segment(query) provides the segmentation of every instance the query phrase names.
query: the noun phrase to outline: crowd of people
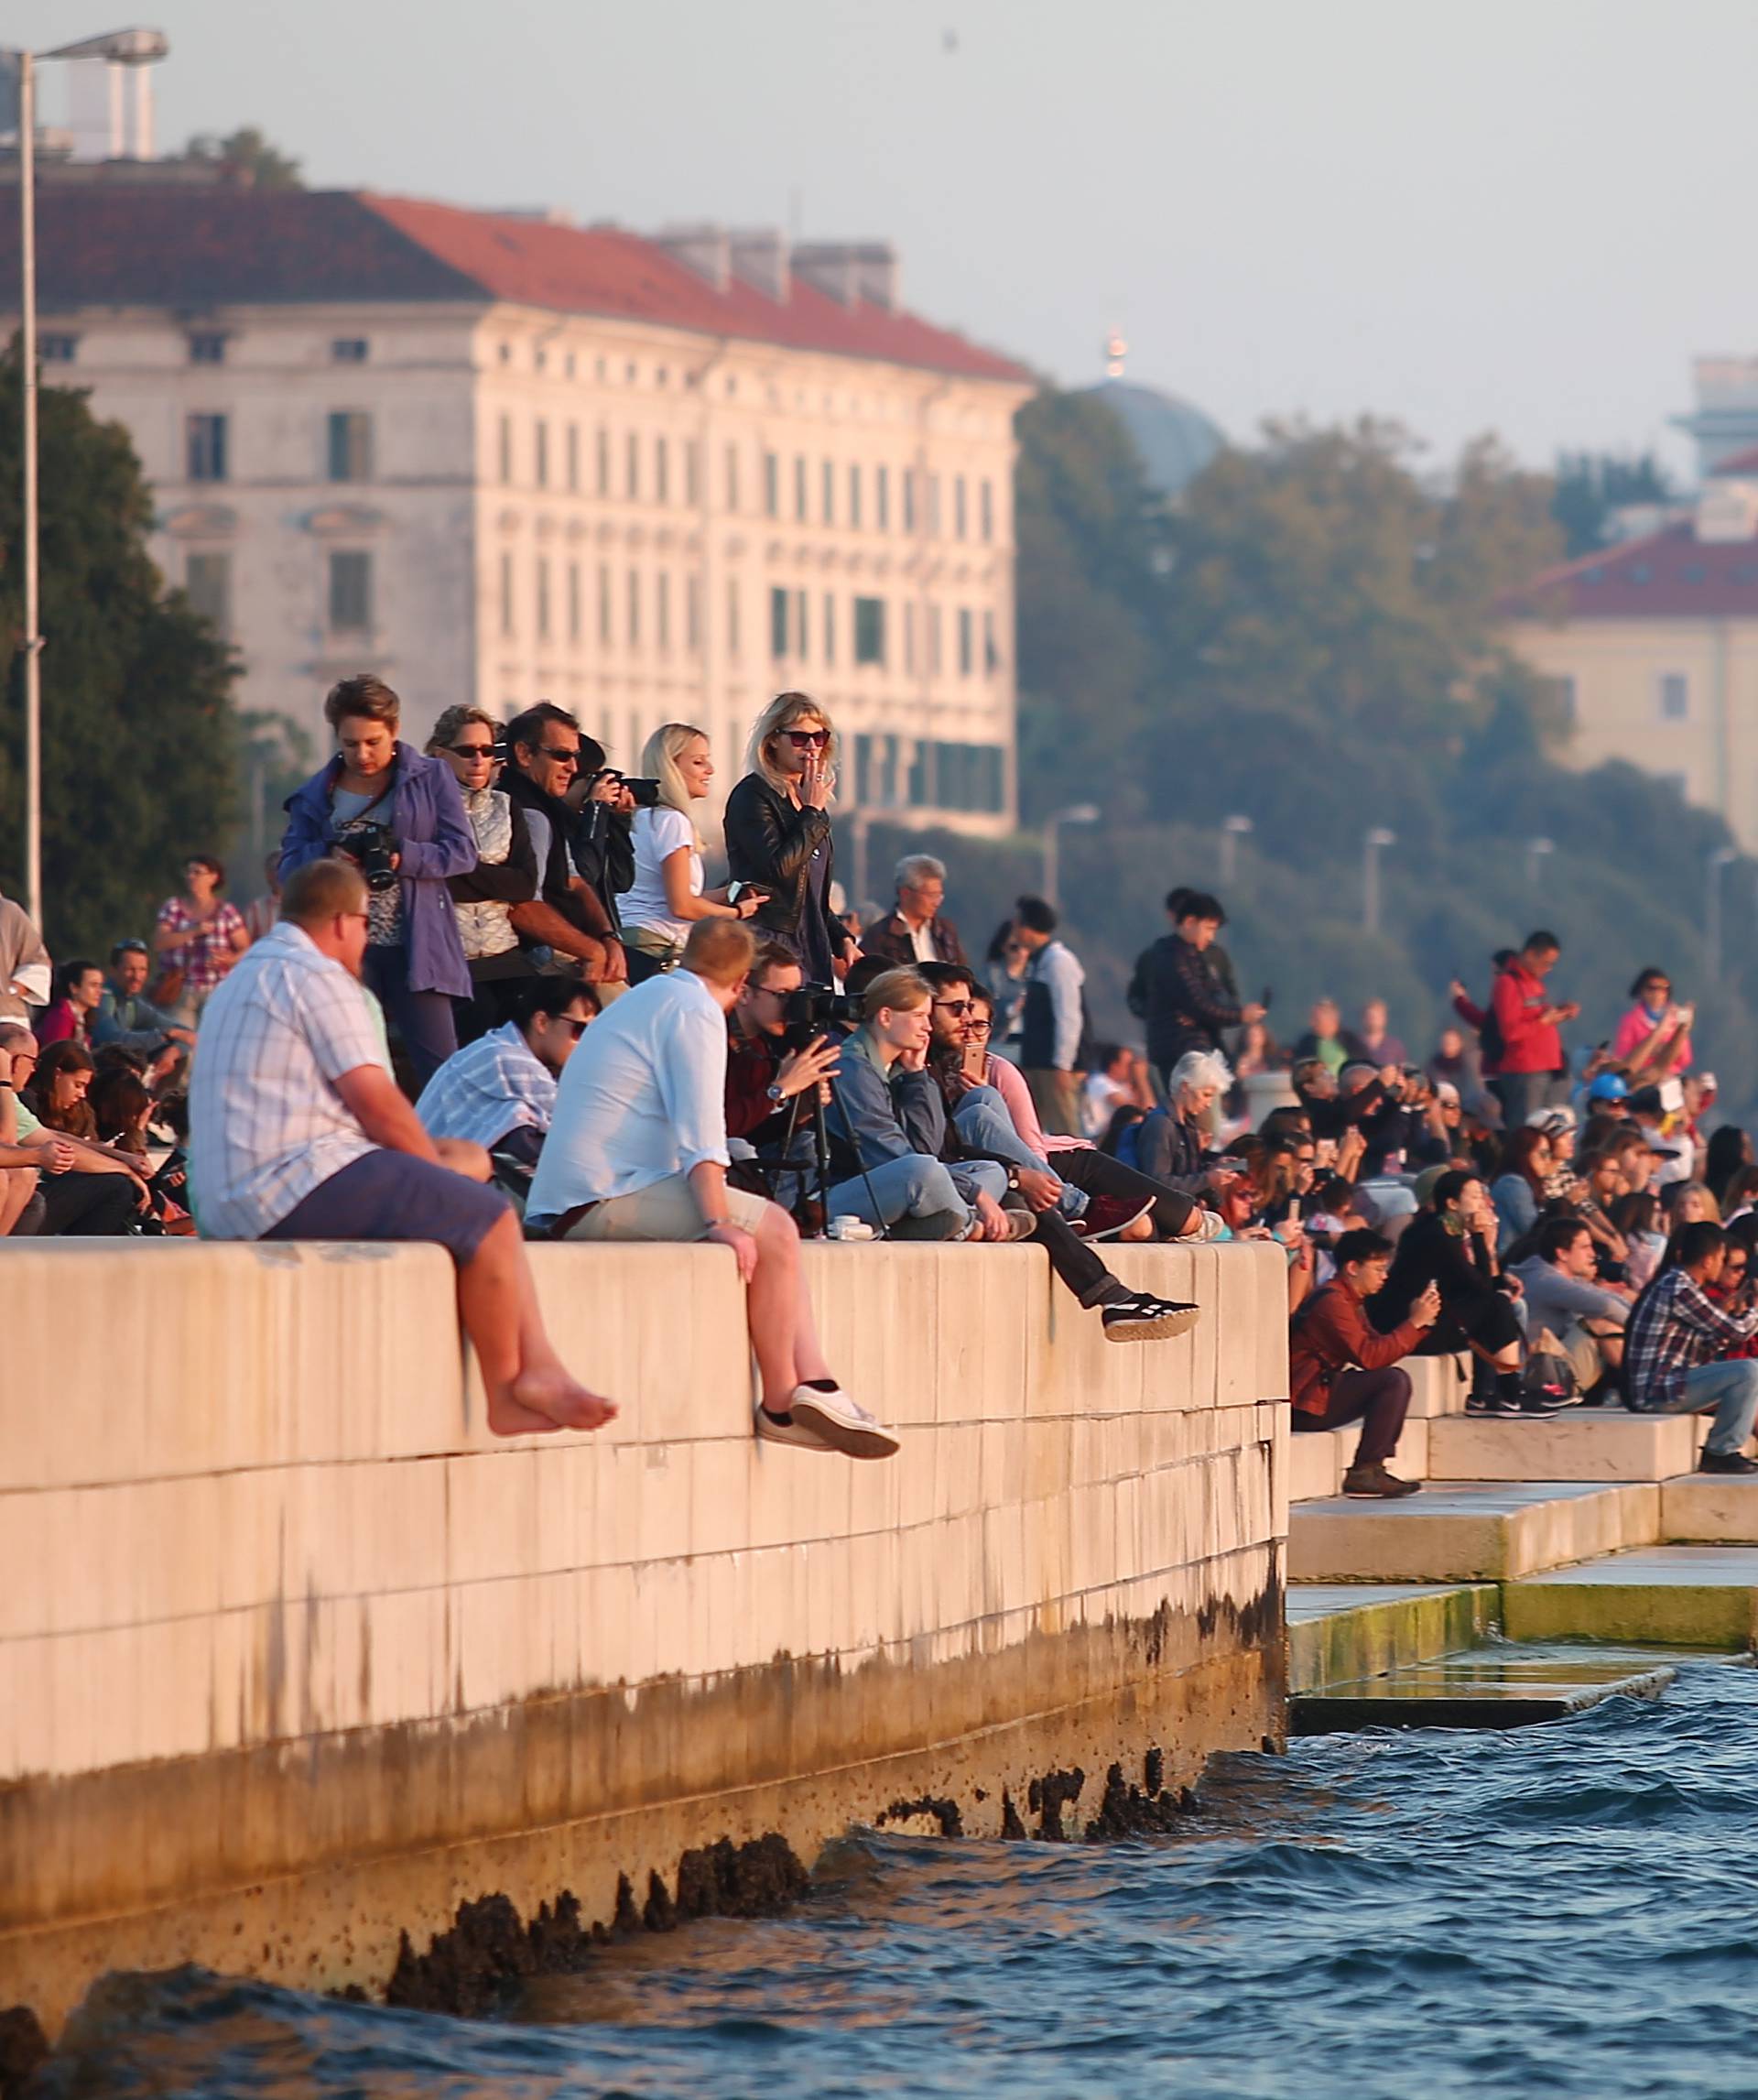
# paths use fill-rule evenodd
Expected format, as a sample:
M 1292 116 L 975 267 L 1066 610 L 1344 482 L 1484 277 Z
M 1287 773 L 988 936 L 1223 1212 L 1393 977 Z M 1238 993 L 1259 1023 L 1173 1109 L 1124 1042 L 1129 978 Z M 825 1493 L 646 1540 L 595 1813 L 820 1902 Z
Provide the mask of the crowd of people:
M 562 1366 L 542 1326 L 526 1241 L 708 1241 L 730 1249 L 747 1295 L 760 1439 L 862 1460 L 890 1457 L 899 1440 L 826 1360 L 803 1278 L 800 1236 L 1033 1245 L 1105 1342 L 1155 1344 L 1189 1330 L 1199 1309 L 1127 1287 L 1101 1252 L 1106 1241 L 1269 1241 L 1286 1263 L 1295 1429 L 1362 1425 L 1345 1493 L 1389 1498 L 1416 1491 L 1392 1471 L 1416 1353 L 1468 1361 L 1472 1411 L 1531 1419 L 1590 1398 L 1713 1414 L 1704 1468 L 1742 1474 L 1758 1401 L 1758 1308 L 1753 1301 L 1758 1170 L 1743 1132 L 1709 1126 L 1715 1095 L 1666 973 L 1644 969 L 1615 1036 L 1576 1067 L 1562 1037 L 1579 1008 L 1549 988 L 1561 944 L 1543 930 L 1496 957 L 1481 1004 L 1462 981 L 1431 1057 L 1415 1062 L 1375 999 L 1351 1027 L 1328 997 L 1286 1050 L 1269 1033 L 1268 1000 L 1242 995 L 1215 896 L 1181 887 L 1166 898 L 1168 931 L 1140 957 L 1127 996 L 1145 1046 L 1093 1040 L 1081 964 L 1045 898 L 1023 896 L 975 966 L 948 910 L 946 867 L 921 852 L 898 862 L 892 903 L 849 907 L 835 876 L 836 725 L 808 694 L 780 693 L 759 720 L 725 809 L 726 881 L 711 887 L 700 821 L 717 767 L 703 731 L 667 724 L 626 776 L 566 710 L 544 702 L 505 724 L 470 706 L 443 713 L 422 751 L 402 740 L 397 694 L 364 675 L 329 693 L 334 754 L 290 799 L 266 897 L 239 911 L 212 855 L 193 854 L 147 937 L 54 965 L 23 912 L 0 899 L 0 1235 L 168 1232 L 233 1239 L 429 1240 L 448 1248 L 496 1432 L 597 1427 L 615 1410 Z

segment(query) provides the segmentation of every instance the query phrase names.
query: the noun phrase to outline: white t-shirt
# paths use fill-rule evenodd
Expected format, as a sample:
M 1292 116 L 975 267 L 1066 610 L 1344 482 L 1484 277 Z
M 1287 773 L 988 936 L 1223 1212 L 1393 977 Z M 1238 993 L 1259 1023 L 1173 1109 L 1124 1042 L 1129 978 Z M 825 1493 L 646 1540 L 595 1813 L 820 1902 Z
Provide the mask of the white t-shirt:
M 689 851 L 689 887 L 691 895 L 701 894 L 704 874 L 702 856 L 697 850 L 690 821 L 678 810 L 662 805 L 636 808 L 633 821 L 635 881 L 619 900 L 619 913 L 625 929 L 646 928 L 655 930 L 681 943 L 688 938 L 690 923 L 670 917 L 662 871 L 663 862 L 680 849 Z

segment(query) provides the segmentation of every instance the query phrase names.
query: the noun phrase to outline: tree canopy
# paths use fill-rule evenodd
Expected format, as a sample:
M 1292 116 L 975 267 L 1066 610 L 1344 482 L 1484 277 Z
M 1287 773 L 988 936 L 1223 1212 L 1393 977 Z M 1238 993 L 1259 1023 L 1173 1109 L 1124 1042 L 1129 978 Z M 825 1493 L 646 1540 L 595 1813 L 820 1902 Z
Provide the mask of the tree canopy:
M 211 133 L 196 134 L 187 142 L 182 158 L 194 162 L 221 165 L 251 186 L 269 190 L 303 189 L 302 163 L 277 149 L 256 125 L 244 125 L 223 136 Z
M 43 864 L 48 940 L 53 953 L 99 952 L 117 937 L 144 930 L 151 908 L 175 887 L 185 856 L 219 846 L 236 820 L 239 730 L 231 698 L 234 667 L 226 645 L 179 592 L 168 593 L 146 550 L 152 501 L 125 430 L 93 418 L 84 391 L 48 386 L 39 393 Z M 22 507 L 19 436 L 21 371 L 16 343 L 0 365 L 0 626 L 8 665 L 0 708 L 0 889 L 21 896 L 24 828 Z

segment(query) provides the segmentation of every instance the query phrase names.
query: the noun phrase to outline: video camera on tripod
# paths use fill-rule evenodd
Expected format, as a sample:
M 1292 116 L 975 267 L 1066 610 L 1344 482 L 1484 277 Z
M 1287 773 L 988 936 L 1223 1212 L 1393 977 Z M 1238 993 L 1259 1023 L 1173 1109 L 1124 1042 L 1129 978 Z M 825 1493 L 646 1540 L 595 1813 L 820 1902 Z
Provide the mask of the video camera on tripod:
M 860 997 L 836 992 L 833 986 L 808 983 L 786 996 L 783 1009 L 786 1030 L 783 1039 L 790 1051 L 804 1049 L 829 1027 L 859 1025 L 863 1017 L 863 1001 Z

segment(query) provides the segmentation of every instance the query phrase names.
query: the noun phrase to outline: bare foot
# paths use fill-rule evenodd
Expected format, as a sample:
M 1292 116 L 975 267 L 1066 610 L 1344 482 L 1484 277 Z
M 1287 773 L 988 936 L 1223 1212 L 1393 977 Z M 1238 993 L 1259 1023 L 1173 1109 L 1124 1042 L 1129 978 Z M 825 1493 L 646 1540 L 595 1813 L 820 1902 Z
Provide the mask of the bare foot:
M 506 1394 L 506 1402 L 522 1413 L 534 1413 L 544 1418 L 544 1428 L 591 1431 L 602 1426 L 619 1412 L 614 1402 L 593 1393 L 571 1377 L 559 1364 L 548 1367 L 526 1369 L 514 1379 Z M 491 1408 L 491 1427 L 494 1416 Z
M 564 1424 L 520 1405 L 505 1396 L 497 1399 L 491 1398 L 487 1408 L 487 1422 L 492 1433 L 506 1437 L 559 1431 Z

